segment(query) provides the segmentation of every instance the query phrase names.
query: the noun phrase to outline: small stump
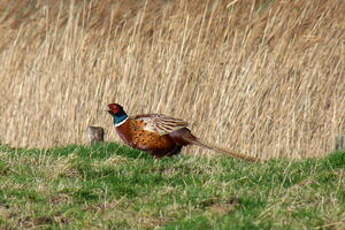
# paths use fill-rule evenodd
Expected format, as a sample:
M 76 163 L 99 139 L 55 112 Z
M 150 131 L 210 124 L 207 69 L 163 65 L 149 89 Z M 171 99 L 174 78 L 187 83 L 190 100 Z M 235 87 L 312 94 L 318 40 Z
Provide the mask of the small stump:
M 88 126 L 87 129 L 87 134 L 88 140 L 90 145 L 92 145 L 96 143 L 103 142 L 104 140 L 104 135 L 105 133 L 103 128 L 101 127 L 92 126 Z
M 340 151 L 345 150 L 345 135 L 341 135 L 337 137 L 336 138 L 336 142 L 335 149 L 336 151 Z

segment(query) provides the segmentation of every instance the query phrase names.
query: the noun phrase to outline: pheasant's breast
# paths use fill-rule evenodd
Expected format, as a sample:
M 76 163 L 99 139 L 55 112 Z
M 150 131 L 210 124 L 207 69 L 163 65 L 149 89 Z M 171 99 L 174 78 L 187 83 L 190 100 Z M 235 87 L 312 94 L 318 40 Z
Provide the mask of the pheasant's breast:
M 170 148 L 174 145 L 175 145 L 171 138 L 167 136 L 161 136 L 153 132 L 148 131 L 144 130 L 138 130 L 133 133 L 132 140 L 133 144 L 137 146 L 137 148 L 144 150 L 153 150 L 166 149 Z
M 161 154 L 168 152 L 175 151 L 176 149 L 176 144 L 174 140 L 168 135 L 162 135 L 154 131 L 150 131 L 145 129 L 147 124 L 144 120 L 130 119 L 122 125 L 116 128 L 117 132 L 123 141 L 127 144 L 133 147 L 144 151 L 148 151 L 154 154 L 158 153 Z

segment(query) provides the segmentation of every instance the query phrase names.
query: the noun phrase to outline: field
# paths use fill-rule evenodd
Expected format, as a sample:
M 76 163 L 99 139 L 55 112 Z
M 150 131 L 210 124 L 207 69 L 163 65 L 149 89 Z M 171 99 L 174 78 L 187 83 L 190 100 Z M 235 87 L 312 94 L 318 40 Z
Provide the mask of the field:
M 190 1 L 180 0 L 104 0 L 100 1 L 72 0 L 13 0 L 0 2 L 0 229 L 208 229 L 311 229 L 340 230 L 345 228 L 345 152 L 334 152 L 336 136 L 345 134 L 345 0 L 255 0 L 251 1 L 231 0 Z M 161 113 L 188 120 L 194 134 L 207 142 L 224 146 L 235 152 L 244 153 L 267 161 L 256 163 L 244 162 L 194 147 L 185 148 L 181 156 L 156 160 L 146 154 L 117 144 L 118 138 L 114 132 L 111 118 L 105 111 L 106 105 L 113 102 L 121 103 L 130 114 L 147 113 Z M 107 142 L 92 146 L 86 146 L 86 128 L 89 124 L 105 127 Z
M 107 129 L 107 141 L 118 141 L 113 131 L 110 118 L 104 110 L 106 105 L 111 102 L 122 103 L 130 114 L 145 113 L 163 113 L 190 121 L 192 130 L 206 141 L 223 145 L 233 150 L 266 159 L 281 157 L 300 159 L 308 157 L 322 157 L 333 151 L 335 137 L 345 132 L 345 21 L 343 15 L 345 11 L 345 2 L 341 0 L 326 1 L 322 0 L 278 1 L 271 0 L 241 1 L 182 1 L 164 0 L 141 1 L 135 0 L 103 1 L 31 0 L 0 1 L 0 142 L 17 147 L 50 147 L 85 143 L 85 130 L 88 125 L 99 125 Z M 206 156 L 212 153 L 192 147 L 184 152 Z
M 72 145 L 66 147 L 41 150 L 13 149 L 6 146 L 0 146 L 0 229 L 8 230 L 23 229 L 189 229 L 251 229 L 313 229 L 336 230 L 345 229 L 345 152 L 333 153 L 324 158 L 293 161 L 285 159 L 272 160 L 262 163 L 249 163 L 226 157 L 204 157 L 185 155 L 158 161 L 143 153 L 111 143 L 105 143 L 91 147 Z

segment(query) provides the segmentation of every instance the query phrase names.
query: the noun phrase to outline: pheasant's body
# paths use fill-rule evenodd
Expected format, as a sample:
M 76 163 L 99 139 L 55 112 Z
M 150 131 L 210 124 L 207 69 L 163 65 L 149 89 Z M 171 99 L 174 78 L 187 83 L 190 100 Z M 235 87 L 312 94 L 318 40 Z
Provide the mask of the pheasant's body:
M 134 148 L 150 152 L 154 155 L 158 157 L 166 155 L 172 155 L 177 153 L 177 146 L 169 135 L 165 135 L 161 136 L 155 132 L 145 130 L 145 126 L 148 125 L 142 120 L 138 120 L 129 118 L 125 123 L 120 126 L 116 128 L 117 133 L 126 144 Z
M 128 145 L 134 148 L 148 152 L 158 158 L 165 156 L 171 156 L 180 153 L 183 146 L 194 144 L 221 152 L 227 153 L 235 157 L 256 162 L 258 159 L 233 153 L 218 147 L 207 145 L 203 143 L 196 137 L 195 137 L 187 127 L 188 123 L 182 120 L 159 114 L 153 114 L 139 115 L 132 117 L 130 117 L 126 114 L 121 106 L 117 104 L 111 104 L 107 106 L 111 109 L 108 111 L 113 117 L 116 130 L 121 139 Z

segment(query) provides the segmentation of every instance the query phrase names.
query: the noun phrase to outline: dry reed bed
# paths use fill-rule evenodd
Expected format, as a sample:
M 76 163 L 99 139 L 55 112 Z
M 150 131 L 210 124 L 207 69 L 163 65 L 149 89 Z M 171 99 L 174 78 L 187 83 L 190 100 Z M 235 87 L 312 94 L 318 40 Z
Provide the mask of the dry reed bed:
M 194 133 L 208 141 L 224 145 L 234 150 L 268 158 L 281 156 L 295 158 L 321 156 L 333 149 L 335 136 L 345 132 L 345 24 L 344 16 L 345 4 L 342 0 L 288 1 L 134 1 L 17 1 L 6 4 L 0 2 L 0 32 L 2 36 L 0 43 L 0 141 L 16 146 L 42 147 L 85 142 L 85 127 L 90 124 L 97 124 L 106 128 L 109 140 L 118 140 L 113 131 L 111 120 L 104 110 L 107 103 L 116 102 L 123 104 L 130 113 L 155 112 L 168 114 L 189 120 Z M 185 152 L 199 152 L 196 147 Z

